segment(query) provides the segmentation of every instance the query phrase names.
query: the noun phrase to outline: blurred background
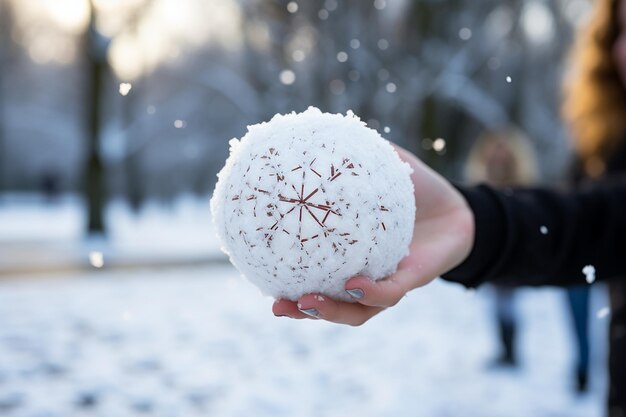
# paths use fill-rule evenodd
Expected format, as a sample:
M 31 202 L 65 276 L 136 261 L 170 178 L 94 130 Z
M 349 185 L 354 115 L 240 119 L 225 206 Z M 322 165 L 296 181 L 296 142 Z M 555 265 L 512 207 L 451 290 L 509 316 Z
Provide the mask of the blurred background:
M 271 300 L 263 298 L 230 267 L 215 241 L 208 205 L 217 174 L 228 154 L 228 140 L 244 135 L 248 125 L 313 105 L 331 113 L 352 110 L 383 136 L 406 147 L 451 180 L 465 180 L 468 156 L 478 139 L 489 131 L 522 132 L 536 159 L 534 183 L 559 184 L 565 176 L 570 157 L 567 133 L 560 119 L 561 86 L 574 31 L 586 21 L 590 0 L 362 0 L 0 0 L 0 414 L 9 416 L 158 415 L 280 416 L 284 415 L 447 416 L 602 416 L 605 391 L 606 300 L 601 288 L 591 294 L 592 363 L 588 390 L 575 392 L 576 342 L 562 292 L 553 289 L 522 290 L 516 304 L 521 319 L 517 365 L 503 368 L 488 365 L 498 351 L 490 289 L 471 292 L 441 282 L 408 297 L 403 303 L 360 329 L 348 329 L 322 323 L 281 321 L 270 315 Z

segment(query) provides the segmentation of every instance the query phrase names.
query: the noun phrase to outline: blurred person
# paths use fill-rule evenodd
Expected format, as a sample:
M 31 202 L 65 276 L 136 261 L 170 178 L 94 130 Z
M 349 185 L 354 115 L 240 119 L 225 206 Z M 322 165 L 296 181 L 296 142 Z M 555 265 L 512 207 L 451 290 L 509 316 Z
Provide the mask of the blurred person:
M 352 325 L 361 325 L 380 312 L 398 303 L 408 291 L 424 286 L 438 277 L 473 288 L 486 282 L 516 285 L 579 285 L 584 271 L 588 281 L 609 280 L 611 306 L 608 417 L 626 416 L 626 356 L 625 296 L 626 276 L 626 174 L 621 172 L 626 162 L 626 0 L 597 0 L 590 24 L 579 35 L 574 61 L 578 70 L 567 92 L 565 113 L 573 133 L 583 172 L 595 180 L 566 193 L 546 188 L 520 188 L 498 191 L 486 185 L 470 187 L 454 186 L 407 151 L 397 147 L 400 157 L 412 166 L 417 208 L 413 236 L 408 256 L 399 263 L 397 272 L 383 280 L 373 282 L 363 276 L 352 277 L 344 286 L 355 302 L 343 302 L 309 293 L 297 301 L 277 300 L 273 306 L 273 313 L 299 319 L 311 318 Z
M 497 188 L 531 185 L 537 181 L 537 163 L 535 153 L 528 139 L 519 132 L 513 129 L 487 132 L 480 137 L 470 151 L 466 167 L 465 178 L 472 183 L 486 183 Z M 589 350 L 588 325 L 590 288 L 586 285 L 567 287 L 568 310 L 572 319 L 576 344 L 577 357 L 575 374 L 576 378 L 576 391 L 586 392 L 589 372 Z M 515 343 L 518 325 L 518 319 L 514 308 L 515 291 L 513 286 L 494 285 L 496 308 L 496 318 L 502 354 L 493 362 L 494 366 L 517 366 Z M 548 229 L 540 229 L 540 233 L 548 233 Z
M 510 128 L 498 130 L 488 131 L 481 135 L 470 150 L 465 169 L 465 179 L 471 183 L 487 183 L 497 188 L 502 188 L 520 185 L 529 185 L 534 183 L 537 178 L 536 156 L 527 139 L 515 129 Z M 518 320 L 515 308 L 515 287 L 503 285 L 494 285 L 495 307 L 495 316 L 501 353 L 491 365 L 496 366 L 517 366 L 515 343 L 518 325 Z
M 41 190 L 48 203 L 55 202 L 59 196 L 61 192 L 61 177 L 55 169 L 48 169 L 43 172 L 41 179 Z

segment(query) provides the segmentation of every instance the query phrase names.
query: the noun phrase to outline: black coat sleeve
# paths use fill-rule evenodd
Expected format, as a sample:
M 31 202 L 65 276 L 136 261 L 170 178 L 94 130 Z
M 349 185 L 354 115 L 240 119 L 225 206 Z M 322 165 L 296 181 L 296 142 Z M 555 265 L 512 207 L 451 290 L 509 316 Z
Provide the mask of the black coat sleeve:
M 587 264 L 595 267 L 597 280 L 616 279 L 625 279 L 626 275 L 626 182 L 623 178 L 611 183 L 597 184 L 584 190 L 565 192 L 539 188 L 529 189 L 513 189 L 498 191 L 484 185 L 473 187 L 458 187 L 474 213 L 476 229 L 473 249 L 467 259 L 460 265 L 442 276 L 447 280 L 461 283 L 469 287 L 475 287 L 486 281 L 510 285 L 559 285 L 582 284 L 586 282 L 582 270 Z

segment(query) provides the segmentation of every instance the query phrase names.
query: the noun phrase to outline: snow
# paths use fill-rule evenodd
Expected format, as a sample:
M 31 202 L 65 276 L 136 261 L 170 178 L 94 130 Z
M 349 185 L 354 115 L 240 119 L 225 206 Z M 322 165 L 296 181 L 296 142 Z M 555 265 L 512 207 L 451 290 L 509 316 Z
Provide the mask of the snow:
M 318 292 L 340 299 L 352 300 L 344 289 L 345 280 L 356 275 L 364 275 L 374 280 L 388 276 L 395 271 L 399 262 L 407 255 L 414 225 L 415 201 L 410 166 L 402 161 L 389 143 L 352 113 L 345 115 L 324 113 L 311 106 L 306 112 L 274 116 L 269 122 L 247 127 L 248 131 L 242 139 L 231 140 L 231 153 L 218 177 L 211 207 L 217 232 L 232 263 L 266 294 L 295 301 L 304 294 Z
M 609 307 L 603 307 L 597 311 L 596 316 L 598 319 L 602 319 L 610 315 L 611 312 Z
M 439 282 L 410 293 L 400 303 L 358 329 L 319 321 L 274 318 L 270 311 L 272 299 L 261 297 L 256 289 L 241 279 L 233 268 L 219 267 L 125 272 L 99 271 L 97 280 L 90 273 L 43 279 L 0 280 L 0 405 L 4 417 L 57 416 L 165 416 L 169 415 L 237 417 L 242 416 L 394 416 L 443 417 L 447 416 L 516 417 L 566 415 L 570 417 L 601 417 L 605 391 L 604 374 L 596 367 L 606 359 L 594 348 L 591 392 L 579 398 L 572 395 L 573 343 L 562 292 L 553 289 L 520 291 L 519 304 L 523 319 L 519 337 L 522 368 L 516 371 L 487 371 L 485 364 L 495 354 L 487 291 L 470 296 L 460 286 Z M 593 320 L 595 341 L 606 339 L 606 321 Z
M 472 30 L 466 27 L 464 27 L 459 30 L 459 37 L 460 39 L 465 41 L 469 40 L 472 36 Z
M 295 74 L 292 70 L 286 69 L 282 71 L 281 71 L 279 75 L 280 82 L 285 85 L 290 85 L 294 83 L 296 78 Z
M 89 260 L 91 265 L 96 268 L 100 268 L 104 266 L 104 257 L 102 252 L 96 251 L 91 251 L 89 254 Z
M 592 265 L 587 265 L 583 267 L 582 272 L 585 276 L 585 279 L 588 284 L 593 284 L 591 283 L 595 282 L 596 276 L 595 277 L 596 272 L 595 267 Z
M 129 95 L 128 94 L 132 88 L 132 84 L 128 83 L 120 83 L 119 86 L 119 94 L 123 96 Z
M 231 267 L 158 269 L 83 272 L 14 277 L 0 275 L 0 413 L 4 417 L 110 416 L 123 417 L 180 415 L 233 417 L 330 416 L 359 415 L 365 417 L 401 416 L 540 417 L 602 417 L 606 390 L 605 355 L 609 309 L 598 285 L 593 285 L 591 311 L 597 312 L 591 323 L 592 359 L 591 392 L 579 398 L 573 395 L 574 339 L 563 293 L 556 289 L 520 290 L 517 301 L 522 320 L 519 337 L 520 370 L 489 371 L 485 364 L 497 354 L 488 290 L 475 291 L 438 281 L 408 294 L 397 306 L 389 309 L 361 327 L 353 328 L 317 321 L 299 321 L 271 316 L 272 299 L 263 297 Z M 127 251 L 163 247 L 166 251 L 186 255 L 219 250 L 207 214 L 207 199 L 184 197 L 166 209 L 154 203 L 135 215 L 124 204 L 114 201 L 107 212 L 114 246 Z M 76 197 L 63 197 L 50 206 L 34 196 L 0 198 L 0 253 L 29 242 L 56 244 L 80 239 L 84 220 L 82 205 Z M 91 243 L 83 241 L 87 253 Z
M 298 11 L 299 7 L 297 3 L 298 2 L 292 1 L 287 4 L 287 9 L 289 13 L 295 13 Z
M 443 152 L 446 146 L 446 141 L 442 138 L 436 138 L 432 143 L 432 148 L 437 152 Z
M 85 226 L 85 207 L 81 199 L 73 195 L 64 195 L 52 201 L 30 194 L 0 195 L 0 272 L 28 265 L 34 268 L 39 262 L 48 270 L 67 262 L 75 264 L 78 256 L 84 258 L 84 264 L 100 264 L 100 252 L 103 264 L 109 255 L 116 255 L 119 260 L 140 259 L 150 260 L 156 258 L 163 261 L 172 260 L 216 259 L 223 257 L 210 217 L 208 197 L 182 196 L 173 203 L 165 205 L 150 201 L 139 213 L 134 213 L 125 202 L 115 200 L 110 203 L 105 212 L 109 240 L 105 242 L 97 239 L 85 240 L 83 235 Z
M 299 49 L 295 50 L 294 50 L 292 54 L 292 59 L 296 62 L 303 62 L 306 57 L 306 56 L 305 52 Z M 294 75 L 294 79 L 295 81 L 295 77 Z

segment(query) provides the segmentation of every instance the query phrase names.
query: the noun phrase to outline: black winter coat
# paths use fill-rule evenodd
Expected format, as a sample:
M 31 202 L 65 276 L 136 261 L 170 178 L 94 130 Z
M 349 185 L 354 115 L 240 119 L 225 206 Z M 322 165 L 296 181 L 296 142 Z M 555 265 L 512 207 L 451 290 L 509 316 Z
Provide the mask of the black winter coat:
M 614 175 L 583 189 L 567 192 L 536 188 L 497 191 L 485 185 L 460 189 L 474 213 L 476 226 L 474 246 L 469 256 L 461 265 L 444 275 L 444 279 L 472 287 L 488 282 L 516 285 L 557 285 L 586 284 L 585 266 L 590 265 L 595 268 L 595 279 L 609 281 L 611 308 L 609 374 L 610 378 L 609 417 L 626 416 L 626 176 Z

